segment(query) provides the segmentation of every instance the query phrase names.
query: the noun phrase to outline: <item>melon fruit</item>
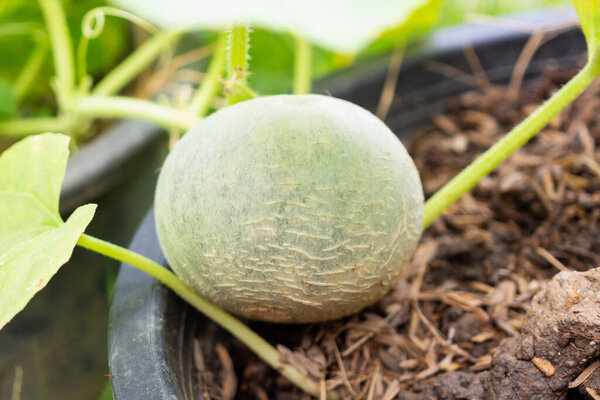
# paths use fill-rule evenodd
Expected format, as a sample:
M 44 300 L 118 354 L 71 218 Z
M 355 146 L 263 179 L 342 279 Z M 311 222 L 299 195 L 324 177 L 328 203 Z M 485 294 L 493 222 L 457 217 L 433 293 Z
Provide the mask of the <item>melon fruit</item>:
M 182 138 L 169 155 L 160 173 L 155 196 L 156 226 L 161 246 L 171 267 L 180 278 L 202 295 L 233 314 L 262 321 L 304 323 L 335 319 L 357 312 L 381 298 L 395 281 L 414 251 L 422 231 L 423 193 L 418 171 L 403 145 L 387 126 L 365 109 L 343 100 L 319 95 L 278 95 L 253 99 L 221 109 L 202 121 Z

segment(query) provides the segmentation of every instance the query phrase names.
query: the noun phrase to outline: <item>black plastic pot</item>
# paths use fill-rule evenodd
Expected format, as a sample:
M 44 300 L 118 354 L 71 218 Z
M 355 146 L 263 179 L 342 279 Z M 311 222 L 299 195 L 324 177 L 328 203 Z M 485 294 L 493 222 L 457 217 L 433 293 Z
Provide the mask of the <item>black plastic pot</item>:
M 124 266 L 119 275 L 110 317 L 109 348 L 109 364 L 114 395 L 116 400 L 183 399 L 200 398 L 193 387 L 192 368 L 192 341 L 206 326 L 206 319 L 150 277 L 128 266 Z M 444 110 L 447 99 L 466 90 L 470 87 L 430 69 L 432 62 L 449 66 L 471 74 L 463 49 L 469 43 L 477 55 L 489 80 L 496 83 L 506 83 L 529 35 L 525 33 L 489 26 L 471 24 L 446 29 L 436 34 L 426 44 L 412 52 L 401 72 L 396 88 L 396 97 L 386 122 L 401 139 L 406 139 L 420 126 L 428 122 L 433 115 Z M 543 45 L 537 52 L 528 69 L 527 77 L 535 76 L 550 63 L 573 66 L 582 60 L 585 45 L 573 14 L 555 11 L 543 11 L 514 16 L 533 30 L 564 24 L 568 19 L 574 23 L 561 34 Z M 359 65 L 330 78 L 320 84 L 315 92 L 327 92 L 374 110 L 377 105 L 388 66 L 388 57 L 382 57 Z M 131 248 L 166 266 L 154 228 L 154 220 L 152 212 L 140 227 Z M 205 335 L 208 344 L 215 332 Z
M 106 349 L 108 312 L 107 277 L 116 275 L 117 263 L 77 247 L 71 259 L 50 282 L 48 286 L 34 297 L 25 310 L 14 318 L 0 333 L 0 399 L 11 399 L 16 368 L 23 368 L 21 399 L 67 400 L 96 399 L 107 381 L 107 353 Z M 91 202 L 99 204 L 97 213 L 86 232 L 116 243 L 127 244 L 151 205 L 158 170 L 167 153 L 167 135 L 154 125 L 137 121 L 126 121 L 115 125 L 76 151 L 69 160 L 61 197 L 61 213 L 66 217 L 79 205 Z

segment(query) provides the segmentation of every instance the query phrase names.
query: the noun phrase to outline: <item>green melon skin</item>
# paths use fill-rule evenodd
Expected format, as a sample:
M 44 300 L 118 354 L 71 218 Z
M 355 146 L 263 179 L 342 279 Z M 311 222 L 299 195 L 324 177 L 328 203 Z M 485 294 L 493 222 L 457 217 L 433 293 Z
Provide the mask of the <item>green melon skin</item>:
M 207 298 L 234 314 L 252 319 L 275 322 L 307 323 L 339 318 L 357 312 L 381 298 L 395 281 L 414 251 L 422 231 L 423 191 L 416 167 L 402 144 L 386 125 L 366 110 L 346 101 L 319 95 L 279 95 L 253 99 L 224 108 L 211 115 L 185 135 L 169 155 L 160 173 L 155 198 L 156 226 L 161 246 L 171 267 L 179 277 Z

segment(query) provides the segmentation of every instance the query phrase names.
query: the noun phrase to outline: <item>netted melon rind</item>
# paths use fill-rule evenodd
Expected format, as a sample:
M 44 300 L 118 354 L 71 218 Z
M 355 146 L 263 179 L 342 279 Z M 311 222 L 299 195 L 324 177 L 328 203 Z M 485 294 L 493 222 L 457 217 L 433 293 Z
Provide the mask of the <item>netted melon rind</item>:
M 254 99 L 224 108 L 207 118 L 185 135 L 170 154 L 161 171 L 155 199 L 156 224 L 161 246 L 173 270 L 200 293 L 232 313 L 254 319 L 277 322 L 314 322 L 337 318 L 354 313 L 375 302 L 387 291 L 415 250 L 421 232 L 423 208 L 423 193 L 417 170 L 403 145 L 384 124 L 368 111 L 346 101 L 319 95 L 281 95 Z

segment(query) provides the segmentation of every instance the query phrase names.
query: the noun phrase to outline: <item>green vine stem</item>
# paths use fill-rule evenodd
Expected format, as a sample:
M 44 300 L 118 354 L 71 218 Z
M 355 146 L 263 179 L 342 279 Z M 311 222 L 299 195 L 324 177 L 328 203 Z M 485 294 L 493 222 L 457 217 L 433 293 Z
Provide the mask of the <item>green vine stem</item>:
M 256 96 L 247 85 L 248 67 L 249 51 L 249 37 L 250 29 L 248 25 L 232 27 L 229 33 L 227 57 L 228 65 L 228 69 L 227 83 L 225 88 L 227 103 L 232 104 L 252 98 Z
M 42 132 L 73 132 L 79 125 L 83 126 L 90 121 L 97 118 L 136 118 L 152 122 L 166 129 L 172 129 L 182 132 L 186 132 L 199 123 L 201 119 L 188 111 L 178 109 L 168 105 L 160 104 L 151 101 L 119 96 L 100 96 L 91 95 L 79 97 L 72 107 L 68 116 L 33 118 L 0 121 L 0 137 L 21 137 Z
M 427 228 L 437 217 L 460 197 L 474 186 L 504 160 L 528 141 L 587 88 L 600 73 L 600 61 L 597 53 L 583 69 L 533 113 L 516 126 L 504 137 L 464 169 L 439 190 L 425 203 L 423 229 Z
M 225 33 L 220 35 L 217 41 L 216 46 L 207 71 L 199 88 L 192 98 L 189 108 L 190 113 L 194 115 L 205 116 L 214 97 L 218 92 L 221 82 L 222 75 L 226 65 L 226 61 L 228 34 Z
M 44 38 L 39 41 L 27 60 L 16 79 L 13 87 L 17 100 L 20 101 L 28 92 L 42 66 L 48 52 L 48 41 Z
M 137 118 L 153 122 L 167 129 L 173 129 L 186 132 L 200 122 L 200 118 L 183 111 L 167 105 L 158 104 L 154 102 L 150 101 L 119 96 L 99 96 L 93 95 L 83 97 L 78 100 L 74 111 L 76 115 L 91 118 Z
M 72 44 L 68 29 L 67 22 L 59 0 L 39 0 L 40 5 L 43 13 L 53 51 L 53 58 L 57 80 L 57 97 L 62 108 L 70 102 L 75 89 L 75 74 Z
M 296 94 L 307 94 L 311 92 L 312 71 L 311 46 L 309 42 L 301 36 L 295 35 L 295 49 L 294 70 L 293 93 Z
M 88 76 L 87 71 L 87 53 L 89 45 L 89 38 L 82 34 L 76 52 L 76 59 L 77 81 L 79 85 L 82 85 L 85 80 Z
M 171 31 L 164 33 L 158 33 L 152 38 L 148 40 L 142 45 L 132 54 L 115 68 L 98 83 L 92 91 L 92 94 L 100 96 L 107 96 L 116 94 L 151 63 L 164 49 L 171 45 L 181 37 L 183 33 L 182 31 Z
M 249 40 L 250 28 L 247 26 L 237 26 L 230 29 L 229 37 L 228 70 L 228 74 L 230 78 L 234 76 L 240 84 L 245 84 L 247 80 L 248 62 L 249 57 L 248 53 L 249 47 Z
M 70 132 L 74 127 L 74 120 L 67 117 L 41 117 L 37 118 L 19 119 L 12 120 L 0 121 L 0 137 L 6 137 L 19 138 L 42 132 Z
M 240 340 L 273 368 L 278 371 L 302 390 L 318 398 L 320 392 L 319 384 L 291 365 L 280 361 L 280 354 L 274 347 L 236 318 L 198 294 L 183 282 L 173 273 L 155 262 L 132 251 L 83 233 L 77 244 L 80 246 L 133 266 L 152 276 L 194 307 L 206 315 Z M 332 399 L 338 397 L 332 392 L 328 397 Z

